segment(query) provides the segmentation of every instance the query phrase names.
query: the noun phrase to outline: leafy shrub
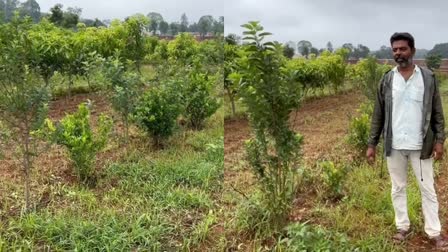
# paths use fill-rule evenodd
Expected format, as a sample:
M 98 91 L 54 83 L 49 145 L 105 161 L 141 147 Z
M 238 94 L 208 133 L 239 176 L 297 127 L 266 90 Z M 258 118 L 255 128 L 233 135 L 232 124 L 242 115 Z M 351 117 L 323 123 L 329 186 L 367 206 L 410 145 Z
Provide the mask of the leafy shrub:
M 373 103 L 365 103 L 361 105 L 359 109 L 358 108 L 359 115 L 351 119 L 349 127 L 348 142 L 351 145 L 359 152 L 359 155 L 361 155 L 365 152 L 367 148 L 370 131 L 371 116 L 373 112 Z
M 322 170 L 323 171 L 322 176 L 324 182 L 328 188 L 329 192 L 329 196 L 336 199 L 342 196 L 343 194 L 343 186 L 344 180 L 348 170 L 347 166 L 343 165 L 335 165 L 333 162 L 329 161 L 324 161 L 319 164 Z
M 181 106 L 178 95 L 168 88 L 160 87 L 155 87 L 145 92 L 139 100 L 136 107 L 133 117 L 140 128 L 144 129 L 153 139 L 155 147 L 160 147 L 163 145 L 163 141 L 172 135 L 176 126 L 176 120 L 180 114 L 181 110 Z
M 216 112 L 220 105 L 217 100 L 211 95 L 211 91 L 213 86 L 213 79 L 210 78 L 208 74 L 193 71 L 190 75 L 184 90 L 183 96 L 185 104 L 185 115 L 188 120 L 191 127 L 195 129 L 200 129 L 203 127 L 204 121 Z
M 326 230 L 319 226 L 312 226 L 305 223 L 294 223 L 286 227 L 287 237 L 279 241 L 277 245 L 277 250 L 284 251 L 352 251 L 356 249 L 350 245 L 346 236 L 342 234 Z
M 96 154 L 106 146 L 109 134 L 112 127 L 112 120 L 108 117 L 104 115 L 100 115 L 98 122 L 98 129 L 96 135 L 92 130 L 89 122 L 90 112 L 86 104 L 79 104 L 78 111 L 73 114 L 66 115 L 55 127 L 49 119 L 46 120 L 46 126 L 53 141 L 60 145 L 65 146 L 74 165 L 79 180 L 84 184 L 90 184 L 94 182 L 94 168 Z

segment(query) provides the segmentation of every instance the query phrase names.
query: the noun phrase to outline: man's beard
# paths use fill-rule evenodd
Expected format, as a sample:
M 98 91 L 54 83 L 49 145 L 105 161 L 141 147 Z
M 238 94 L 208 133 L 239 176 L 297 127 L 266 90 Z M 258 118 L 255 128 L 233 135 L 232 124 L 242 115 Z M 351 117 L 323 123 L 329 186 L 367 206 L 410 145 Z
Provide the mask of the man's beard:
M 396 57 L 398 58 L 395 58 L 396 63 L 398 63 L 401 68 L 405 68 L 409 66 L 411 64 L 412 60 L 412 58 Z

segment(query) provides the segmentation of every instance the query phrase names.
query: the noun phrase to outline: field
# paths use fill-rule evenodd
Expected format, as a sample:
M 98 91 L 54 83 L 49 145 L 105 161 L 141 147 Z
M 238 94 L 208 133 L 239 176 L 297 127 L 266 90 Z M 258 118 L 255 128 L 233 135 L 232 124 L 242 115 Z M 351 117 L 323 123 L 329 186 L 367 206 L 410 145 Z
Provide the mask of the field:
M 396 245 L 392 243 L 391 237 L 395 231 L 393 210 L 390 198 L 390 183 L 384 160 L 382 172 L 380 156 L 373 167 L 368 165 L 363 161 L 356 161 L 356 154 L 346 141 L 350 118 L 358 113 L 356 110 L 365 99 L 359 91 L 352 90 L 345 93 L 306 100 L 297 113 L 292 113 L 290 117 L 291 127 L 300 132 L 304 135 L 303 155 L 303 164 L 309 175 L 311 181 L 302 183 L 302 187 L 295 197 L 293 209 L 289 216 L 289 224 L 304 222 L 314 226 L 321 226 L 326 230 L 339 232 L 347 236 L 350 242 L 365 251 L 426 251 L 431 249 L 423 229 L 420 197 L 413 173 L 409 173 L 408 203 L 410 208 L 410 216 L 414 231 L 411 240 L 405 245 Z M 225 120 L 225 186 L 224 198 L 229 199 L 229 207 L 234 210 L 228 212 L 237 213 L 237 208 L 246 200 L 243 194 L 250 195 L 255 187 L 255 180 L 248 165 L 244 160 L 244 149 L 243 142 L 250 137 L 250 130 L 247 119 L 239 118 Z M 326 191 L 320 178 L 321 169 L 315 164 L 325 160 L 331 160 L 336 163 L 350 165 L 350 172 L 343 178 L 345 194 L 341 200 L 336 202 L 327 198 Z M 448 204 L 446 183 L 448 176 L 446 169 L 447 162 L 446 158 L 441 162 L 436 164 L 437 177 L 436 186 L 439 198 L 441 222 L 443 227 L 448 219 L 447 204 Z M 249 251 L 271 247 L 276 241 L 271 238 L 258 238 L 249 232 L 245 236 L 231 237 L 228 241 L 235 246 L 239 246 Z M 446 107 L 448 99 L 448 80 L 441 84 L 442 98 Z M 238 218 L 232 215 L 227 217 L 230 222 Z

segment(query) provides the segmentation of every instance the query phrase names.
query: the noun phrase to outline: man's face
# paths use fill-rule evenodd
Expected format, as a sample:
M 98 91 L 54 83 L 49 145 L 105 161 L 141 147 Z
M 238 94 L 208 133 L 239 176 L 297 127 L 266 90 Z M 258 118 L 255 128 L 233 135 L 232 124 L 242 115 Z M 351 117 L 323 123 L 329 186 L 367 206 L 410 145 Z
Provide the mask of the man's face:
M 392 43 L 392 45 L 393 55 L 395 60 L 399 65 L 399 66 L 403 68 L 408 66 L 411 64 L 411 60 L 415 52 L 415 49 L 411 49 L 406 40 L 397 40 Z

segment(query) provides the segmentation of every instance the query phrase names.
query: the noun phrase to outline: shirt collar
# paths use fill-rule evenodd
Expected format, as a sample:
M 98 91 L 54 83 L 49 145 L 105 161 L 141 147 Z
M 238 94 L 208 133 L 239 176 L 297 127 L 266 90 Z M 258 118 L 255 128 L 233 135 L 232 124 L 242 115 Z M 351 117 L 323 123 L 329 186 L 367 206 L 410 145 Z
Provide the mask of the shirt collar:
M 420 74 L 421 72 L 421 70 L 419 66 L 415 64 L 414 67 L 414 74 L 415 72 Z M 396 73 L 398 73 L 398 66 L 396 66 L 391 70 L 394 71 Z

